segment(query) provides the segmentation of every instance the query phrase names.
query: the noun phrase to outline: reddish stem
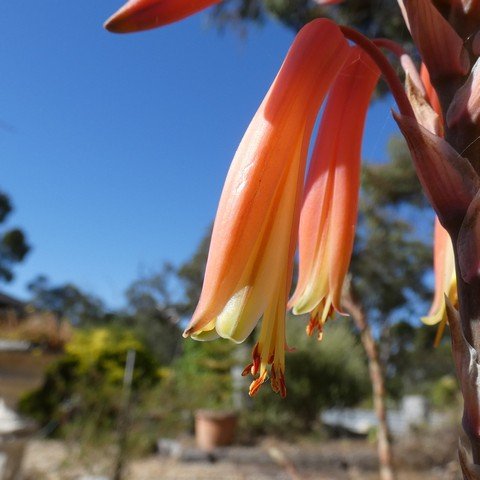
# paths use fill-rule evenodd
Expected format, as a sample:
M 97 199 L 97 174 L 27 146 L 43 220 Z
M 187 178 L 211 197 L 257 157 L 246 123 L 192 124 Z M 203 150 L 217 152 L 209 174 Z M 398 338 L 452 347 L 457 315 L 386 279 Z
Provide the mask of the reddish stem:
M 394 41 L 389 39 L 383 38 L 377 38 L 371 41 L 377 46 L 381 48 L 384 48 L 390 51 L 395 55 L 399 57 L 408 53 L 405 50 L 401 45 Z
M 411 58 L 403 47 L 396 42 L 389 39 L 379 38 L 372 41 L 377 47 L 387 49 L 397 57 L 400 61 L 400 63 L 406 75 L 410 77 L 410 79 L 417 87 L 424 96 L 430 100 L 427 94 L 426 88 L 420 74 Z M 442 110 L 439 107 L 438 111 Z
M 369 39 L 358 31 L 346 26 L 339 26 L 346 38 L 347 38 L 355 43 L 367 53 L 377 65 L 384 77 L 398 106 L 401 114 L 415 119 L 414 113 L 404 89 L 404 88 L 395 71 L 385 56 L 377 46 Z

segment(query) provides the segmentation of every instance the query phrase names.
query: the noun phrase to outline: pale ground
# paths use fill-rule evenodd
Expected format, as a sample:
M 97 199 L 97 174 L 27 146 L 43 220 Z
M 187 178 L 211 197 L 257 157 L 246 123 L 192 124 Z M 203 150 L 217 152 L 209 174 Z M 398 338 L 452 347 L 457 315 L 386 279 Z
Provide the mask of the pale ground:
M 191 453 L 178 460 L 169 457 L 154 455 L 129 462 L 123 480 L 290 480 L 377 480 L 375 446 L 365 441 L 291 442 L 272 440 L 264 441 L 253 447 L 233 447 L 224 451 L 217 462 L 211 463 L 201 454 L 193 448 L 193 441 L 185 442 Z M 88 475 L 111 475 L 115 452 L 100 451 L 88 452 L 60 441 L 43 439 L 31 441 L 26 452 L 24 480 L 79 480 Z M 459 480 L 456 459 L 456 450 L 458 434 L 453 427 L 440 432 L 429 433 L 395 445 L 396 462 L 400 469 L 398 480 Z M 40 384 L 45 367 L 55 356 L 2 353 L 0 357 L 0 395 L 13 407 L 22 393 Z
M 181 460 L 154 455 L 141 459 L 130 461 L 123 480 L 317 480 L 378 480 L 378 475 L 375 470 L 375 448 L 366 442 L 352 441 L 338 441 L 321 444 L 310 443 L 290 445 L 284 442 L 269 440 L 255 447 L 234 447 L 220 452 L 218 461 L 211 463 L 199 452 L 193 449 Z M 111 472 L 113 453 L 98 452 L 94 455 L 85 455 L 76 448 L 68 447 L 63 442 L 52 440 L 33 440 L 27 449 L 24 467 L 25 480 L 80 480 L 82 476 L 107 475 Z M 413 459 L 413 465 L 408 465 L 402 456 L 403 452 L 397 462 L 401 467 L 398 480 L 460 480 L 455 461 L 434 465 L 428 455 Z

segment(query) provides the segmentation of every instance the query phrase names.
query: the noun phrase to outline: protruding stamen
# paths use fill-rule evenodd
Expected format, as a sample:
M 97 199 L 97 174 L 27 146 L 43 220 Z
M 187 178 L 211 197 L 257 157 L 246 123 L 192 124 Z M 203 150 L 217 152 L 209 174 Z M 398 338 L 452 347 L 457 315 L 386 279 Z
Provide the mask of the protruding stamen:
M 253 361 L 251 370 L 251 374 L 254 376 L 258 373 L 260 366 L 261 362 L 261 358 L 259 350 L 259 346 L 257 342 L 254 348 L 252 353 Z
M 329 318 L 333 318 L 334 313 L 335 309 L 330 302 L 322 301 L 311 313 L 309 322 L 306 328 L 306 333 L 311 337 L 314 333 L 318 329 L 317 338 L 320 342 L 323 338 L 323 332 L 324 326 L 326 322 Z
M 249 363 L 244 369 L 241 374 L 242 376 L 246 376 L 251 373 L 251 371 L 253 367 L 253 363 Z
M 261 385 L 266 381 L 267 377 L 267 373 L 265 370 L 260 376 L 251 383 L 249 390 L 249 394 L 250 396 L 254 396 L 258 391 Z
M 286 385 L 285 380 L 284 374 L 281 374 L 279 381 L 280 383 L 280 388 L 279 393 L 281 397 L 281 398 L 285 398 L 287 393 Z

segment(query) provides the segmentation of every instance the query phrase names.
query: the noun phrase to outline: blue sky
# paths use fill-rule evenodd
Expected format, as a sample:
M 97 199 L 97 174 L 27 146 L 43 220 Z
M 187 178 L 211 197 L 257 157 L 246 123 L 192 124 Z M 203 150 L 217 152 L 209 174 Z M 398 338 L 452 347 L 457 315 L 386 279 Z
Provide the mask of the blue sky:
M 120 36 L 103 31 L 102 22 L 122 4 L 114 0 L 71 2 L 48 0 L 41 2 L 3 2 L 0 8 L 0 68 L 0 157 L 1 173 L 0 188 L 11 196 L 16 209 L 8 224 L 24 227 L 33 249 L 26 262 L 17 268 L 15 282 L 1 289 L 24 298 L 25 284 L 39 274 L 46 274 L 54 284 L 70 281 L 103 298 L 112 307 L 122 306 L 124 288 L 144 271 L 159 269 L 165 260 L 178 264 L 190 257 L 214 216 L 226 171 L 246 127 L 278 69 L 293 38 L 291 32 L 272 21 L 262 27 L 250 29 L 246 39 L 231 31 L 221 35 L 209 24 L 204 13 L 180 23 L 149 32 Z M 388 98 L 375 104 L 369 114 L 363 156 L 376 161 L 385 160 L 388 137 L 397 130 L 389 112 L 393 102 Z

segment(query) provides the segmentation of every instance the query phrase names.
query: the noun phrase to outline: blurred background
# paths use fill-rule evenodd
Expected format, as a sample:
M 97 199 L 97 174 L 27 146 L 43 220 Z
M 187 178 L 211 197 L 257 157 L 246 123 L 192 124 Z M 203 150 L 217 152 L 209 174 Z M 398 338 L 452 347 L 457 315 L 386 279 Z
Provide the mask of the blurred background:
M 376 445 L 381 428 L 373 406 L 380 396 L 388 409 L 387 426 L 399 479 L 457 479 L 456 446 L 461 408 L 447 331 L 434 348 L 436 329 L 420 324 L 432 300 L 432 213 L 420 190 L 404 143 L 398 136 L 389 110 L 395 105 L 381 84 L 369 112 L 364 143 L 360 218 L 351 270 L 351 301 L 362 311 L 362 318 L 342 317 L 328 324 L 321 342 L 304 334 L 308 318 L 288 317 L 287 398 L 282 400 L 266 385 L 253 400 L 247 396 L 249 380 L 240 374 L 249 361 L 254 338 L 239 347 L 227 342 L 197 343 L 180 335 L 198 300 L 208 248 L 211 225 L 229 163 L 250 120 L 278 70 L 296 31 L 308 20 L 325 14 L 374 36 L 391 36 L 411 50 L 395 1 L 353 1 L 327 8 L 312 0 L 231 0 L 178 24 L 142 34 L 116 36 L 103 31 L 102 22 L 121 5 L 115 0 L 76 2 L 5 3 L 1 6 L 0 155 L 3 174 L 0 187 L 0 467 L 6 480 L 20 472 L 27 479 L 285 478 L 378 479 Z M 382 367 L 385 383 L 373 396 L 369 371 L 374 363 Z

